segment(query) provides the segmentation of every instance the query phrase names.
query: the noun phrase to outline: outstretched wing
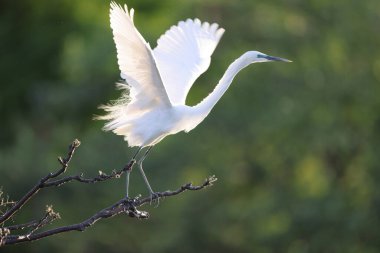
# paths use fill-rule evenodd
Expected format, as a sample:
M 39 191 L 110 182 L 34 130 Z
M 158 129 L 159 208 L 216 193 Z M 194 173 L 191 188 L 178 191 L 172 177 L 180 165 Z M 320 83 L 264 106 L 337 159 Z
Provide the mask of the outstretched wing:
M 155 62 L 151 48 L 136 29 L 133 23 L 133 8 L 129 12 L 126 4 L 124 8 L 117 4 L 111 1 L 110 20 L 117 51 L 118 64 L 121 72 L 121 76 L 127 83 L 119 83 L 118 88 L 125 90 L 121 98 L 108 105 L 101 107 L 108 112 L 106 115 L 97 117 L 97 119 L 109 120 L 104 129 L 113 131 L 119 134 L 128 135 L 128 131 L 126 129 L 136 118 L 140 117 L 145 113 L 157 107 L 162 107 L 171 106 L 170 102 Z
M 199 19 L 189 20 L 179 22 L 177 26 L 173 26 L 163 35 L 159 38 L 157 47 L 153 51 L 154 56 L 167 93 L 172 104 L 185 104 L 186 97 L 192 85 L 199 76 L 208 69 L 211 60 L 211 56 L 224 32 L 224 29 L 218 28 L 218 24 L 201 23 Z
M 164 105 L 171 106 L 170 102 L 156 65 L 150 46 L 144 39 L 134 26 L 133 19 L 134 10 L 132 8 L 129 13 L 127 6 L 122 7 L 112 1 L 111 5 L 110 16 L 111 27 L 113 31 L 114 40 L 116 45 L 118 62 L 121 73 L 121 77 L 130 85 L 130 101 L 127 108 L 131 113 L 145 111 L 156 106 Z

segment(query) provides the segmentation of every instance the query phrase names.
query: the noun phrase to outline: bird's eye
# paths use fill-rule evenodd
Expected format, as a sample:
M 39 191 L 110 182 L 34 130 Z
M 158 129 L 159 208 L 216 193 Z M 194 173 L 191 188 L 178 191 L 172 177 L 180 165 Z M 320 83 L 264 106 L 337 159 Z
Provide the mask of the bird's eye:
M 266 58 L 267 56 L 262 54 L 258 54 L 257 57 L 258 58 Z

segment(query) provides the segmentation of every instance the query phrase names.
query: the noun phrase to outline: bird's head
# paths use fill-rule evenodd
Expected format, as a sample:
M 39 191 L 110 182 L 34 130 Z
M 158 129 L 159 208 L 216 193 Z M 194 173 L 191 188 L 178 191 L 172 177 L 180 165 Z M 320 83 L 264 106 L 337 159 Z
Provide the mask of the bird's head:
M 252 63 L 257 62 L 265 62 L 276 61 L 289 62 L 293 62 L 290 60 L 278 57 L 272 56 L 256 51 L 250 51 L 246 53 L 249 54 L 249 58 L 251 59 Z

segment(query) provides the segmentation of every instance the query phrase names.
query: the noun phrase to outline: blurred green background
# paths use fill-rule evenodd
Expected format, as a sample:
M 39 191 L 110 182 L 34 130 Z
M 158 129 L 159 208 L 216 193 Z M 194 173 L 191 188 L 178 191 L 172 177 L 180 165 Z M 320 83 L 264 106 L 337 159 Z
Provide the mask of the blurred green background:
M 155 147 L 145 163 L 145 170 L 155 191 L 174 189 L 185 182 L 201 183 L 206 176 L 214 174 L 220 179 L 216 185 L 203 191 L 188 193 L 161 201 L 159 207 L 145 206 L 151 214 L 151 219 L 141 221 L 122 216 L 100 222 L 83 233 L 75 232 L 62 234 L 35 242 L 1 248 L 1 252 L 253 252 L 261 253 L 344 252 L 372 253 L 380 251 L 380 111 L 380 1 L 272 0 L 241 1 L 219 0 L 186 1 L 168 0 L 129 0 L 128 5 L 136 10 L 135 23 L 145 38 L 155 48 L 157 38 L 172 25 L 189 17 L 218 23 L 227 30 L 214 54 L 210 69 L 195 84 L 189 95 L 188 104 L 195 104 L 210 92 L 231 62 L 246 50 L 256 50 L 293 60 L 292 64 L 271 63 L 253 65 L 239 74 L 231 87 L 206 120 L 190 133 L 168 137 Z M 56 156 L 66 154 L 67 147 L 75 137 L 83 141 L 66 174 L 84 173 L 90 176 L 120 168 L 127 162 L 135 150 L 128 147 L 121 137 L 100 131 L 103 123 L 92 120 L 93 115 L 103 113 L 96 107 L 120 96 L 114 85 L 119 78 L 115 49 L 108 20 L 109 1 L 101 0 L 1 0 L 0 5 L 0 113 L 1 117 L 0 146 L 0 184 L 11 199 L 17 200 L 41 177 L 58 167 Z M 124 193 L 124 178 L 94 185 L 74 183 L 43 191 L 16 216 L 17 223 L 42 216 L 46 204 L 52 204 L 62 217 L 54 226 L 76 223 L 122 197 Z M 131 177 L 131 191 L 134 195 L 147 193 L 140 175 L 135 170 Z

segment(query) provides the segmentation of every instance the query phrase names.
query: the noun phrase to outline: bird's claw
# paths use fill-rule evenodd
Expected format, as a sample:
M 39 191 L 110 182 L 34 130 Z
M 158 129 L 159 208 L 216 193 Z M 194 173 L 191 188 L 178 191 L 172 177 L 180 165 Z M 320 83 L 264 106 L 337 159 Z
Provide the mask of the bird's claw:
M 149 218 L 149 213 L 145 211 L 140 211 L 136 208 L 135 204 L 137 200 L 135 199 L 137 198 L 133 198 L 128 200 L 129 206 L 126 212 L 129 217 L 141 219 L 145 219 Z
M 158 207 L 159 203 L 160 196 L 159 193 L 151 192 L 150 195 L 150 204 L 154 203 L 155 201 L 156 203 L 156 207 Z
M 138 201 L 139 199 L 140 197 L 141 199 L 141 195 L 140 194 L 132 198 L 127 196 L 125 197 L 126 201 L 132 204 L 132 205 Z

